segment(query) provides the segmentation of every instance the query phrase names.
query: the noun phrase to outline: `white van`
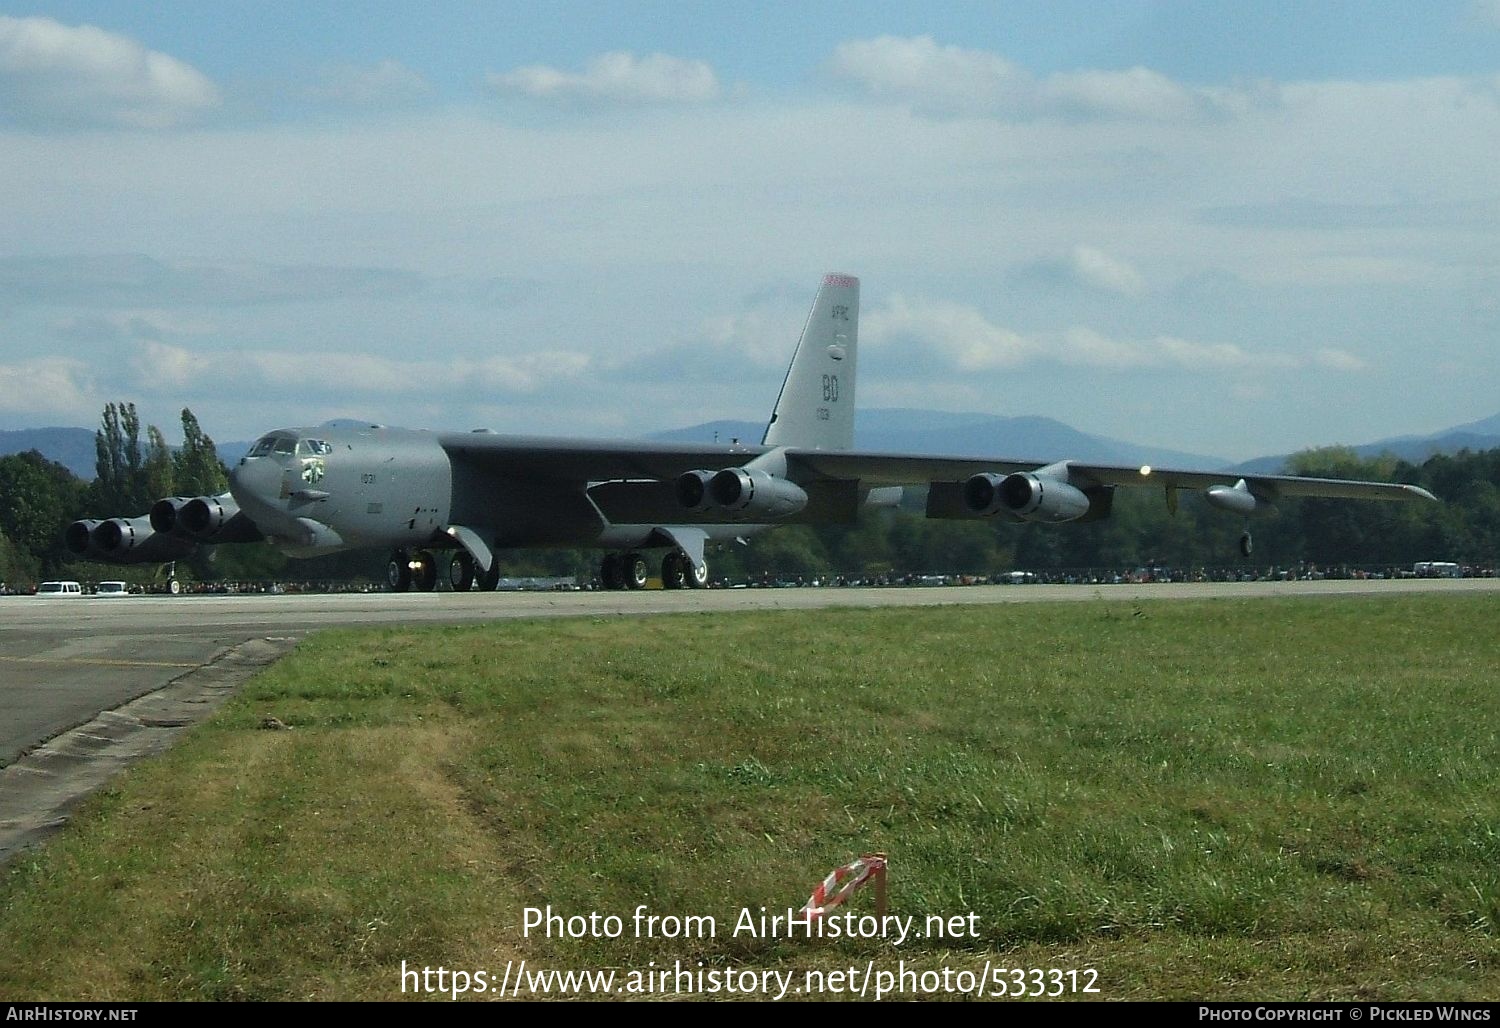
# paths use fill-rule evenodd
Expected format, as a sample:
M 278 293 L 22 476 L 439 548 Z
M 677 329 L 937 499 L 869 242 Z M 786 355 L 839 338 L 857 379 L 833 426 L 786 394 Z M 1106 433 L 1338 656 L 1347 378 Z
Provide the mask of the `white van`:
M 73 597 L 82 596 L 82 588 L 80 583 L 76 581 L 48 581 L 40 584 L 36 593 L 37 597 Z
M 128 584 L 123 581 L 100 581 L 94 593 L 98 597 L 124 597 L 130 595 Z

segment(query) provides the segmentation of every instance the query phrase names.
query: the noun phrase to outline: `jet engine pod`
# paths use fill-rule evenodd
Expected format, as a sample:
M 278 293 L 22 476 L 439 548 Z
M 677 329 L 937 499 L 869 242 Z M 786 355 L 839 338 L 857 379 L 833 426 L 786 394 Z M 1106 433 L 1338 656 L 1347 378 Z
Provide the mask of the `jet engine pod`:
M 75 556 L 82 557 L 99 555 L 93 546 L 92 536 L 94 531 L 101 523 L 98 519 L 86 519 L 73 522 L 65 529 L 64 536 L 65 545 L 69 552 Z
M 708 490 L 715 505 L 727 512 L 745 518 L 780 518 L 795 514 L 806 506 L 808 499 L 806 492 L 794 483 L 774 476 L 759 468 L 736 467 L 723 469 L 712 477 L 708 484 Z
M 137 547 L 142 546 L 155 535 L 148 517 L 106 519 L 99 523 L 91 533 L 91 541 L 98 552 L 111 559 L 119 559 Z
M 676 497 L 680 505 L 687 510 L 702 512 L 710 509 L 714 503 L 709 487 L 715 473 L 705 470 L 688 471 L 678 477 L 675 484 Z
M 158 500 L 150 509 L 149 518 L 152 528 L 159 532 L 172 532 L 176 528 L 181 511 L 190 501 L 192 497 L 174 496 Z
M 182 507 L 177 517 L 178 532 L 198 542 L 220 544 L 258 541 L 265 537 L 252 519 L 239 509 L 238 505 L 231 495 L 226 493 L 216 497 L 196 497 Z
M 197 497 L 187 502 L 178 512 L 177 523 L 184 532 L 197 539 L 206 540 L 215 536 L 238 511 L 237 503 L 228 494 L 214 497 Z
M 980 473 L 966 480 L 963 487 L 964 502 L 973 513 L 989 516 L 1004 510 L 1023 520 L 1055 523 L 1077 520 L 1089 513 L 1091 501 L 1084 492 L 1061 480 L 1032 473 L 1015 473 L 1002 477 L 989 473 Z

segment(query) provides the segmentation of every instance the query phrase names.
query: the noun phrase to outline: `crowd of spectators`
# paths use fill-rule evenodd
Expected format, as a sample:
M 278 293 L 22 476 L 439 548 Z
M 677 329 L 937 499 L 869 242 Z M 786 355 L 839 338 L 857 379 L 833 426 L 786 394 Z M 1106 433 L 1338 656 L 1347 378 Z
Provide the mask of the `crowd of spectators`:
M 1181 568 L 1153 565 L 1119 569 L 1059 569 L 1015 570 L 991 575 L 928 573 L 924 574 L 763 576 L 741 581 L 718 579 L 710 583 L 711 588 L 909 587 L 1050 584 L 1101 586 L 1116 584 L 1397 579 L 1433 576 L 1427 568 L 1404 566 L 1321 566 L 1303 563 L 1293 566 L 1246 567 L 1242 566 Z M 352 594 L 386 592 L 384 583 L 361 580 L 203 581 L 176 580 L 129 586 L 132 594 L 233 595 Z M 577 582 L 568 579 L 502 579 L 501 590 L 591 590 L 603 588 L 598 581 Z M 1470 578 L 1494 578 L 1495 566 L 1449 566 L 1457 569 L 1441 577 Z M 0 596 L 36 594 L 37 583 L 0 583 Z M 84 582 L 83 594 L 93 594 L 98 583 Z

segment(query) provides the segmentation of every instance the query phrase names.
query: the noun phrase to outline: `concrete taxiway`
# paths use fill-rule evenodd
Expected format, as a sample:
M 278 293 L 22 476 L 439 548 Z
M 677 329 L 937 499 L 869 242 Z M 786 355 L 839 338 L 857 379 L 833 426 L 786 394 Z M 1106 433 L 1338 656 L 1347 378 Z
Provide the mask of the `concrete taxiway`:
M 552 592 L 262 595 L 44 599 L 33 597 L 0 597 L 0 859 L 61 821 L 70 805 L 132 758 L 163 748 L 182 727 L 202 718 L 249 676 L 281 656 L 308 633 L 323 627 L 472 622 L 554 616 L 624 616 L 685 612 L 1071 601 L 1079 602 L 1306 596 L 1385 596 L 1425 592 L 1452 594 L 1500 593 L 1500 579 L 1080 585 L 1027 585 L 864 589 L 816 588 L 613 592 Z

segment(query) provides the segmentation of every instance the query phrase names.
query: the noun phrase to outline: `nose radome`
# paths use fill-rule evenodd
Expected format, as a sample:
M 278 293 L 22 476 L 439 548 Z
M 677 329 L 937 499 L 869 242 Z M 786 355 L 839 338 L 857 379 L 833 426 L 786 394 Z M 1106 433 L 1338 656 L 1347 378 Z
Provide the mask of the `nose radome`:
M 279 496 L 283 467 L 274 461 L 264 458 L 245 459 L 229 473 L 230 491 L 241 508 L 252 510 L 262 509 L 274 505 Z

